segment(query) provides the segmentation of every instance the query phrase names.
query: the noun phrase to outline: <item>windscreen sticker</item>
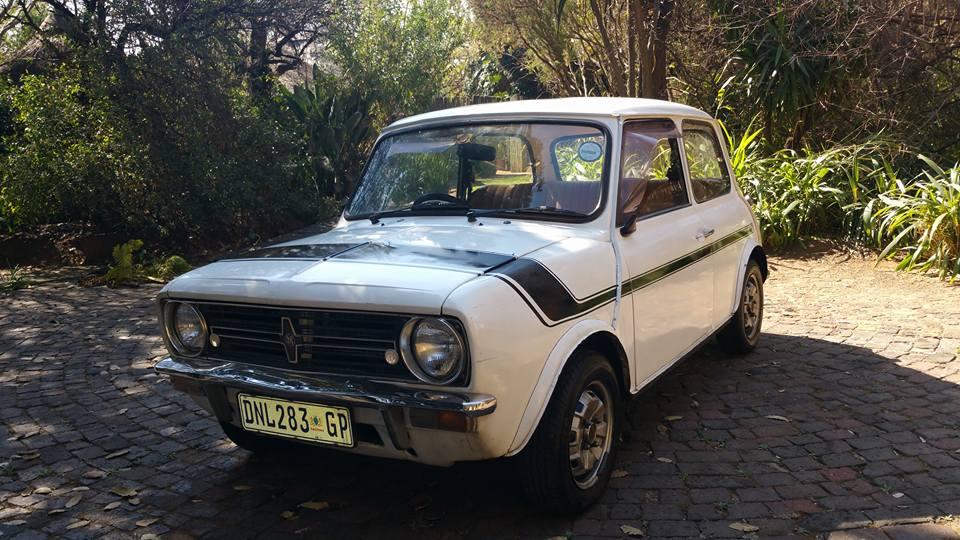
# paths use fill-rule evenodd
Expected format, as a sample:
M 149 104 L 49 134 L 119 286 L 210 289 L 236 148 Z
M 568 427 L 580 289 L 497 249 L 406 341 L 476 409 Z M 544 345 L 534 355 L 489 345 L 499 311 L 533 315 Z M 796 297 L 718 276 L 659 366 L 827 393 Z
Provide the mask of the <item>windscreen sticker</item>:
M 603 153 L 603 148 L 598 142 L 588 141 L 583 143 L 579 146 L 578 153 L 580 159 L 587 162 L 594 162 L 601 158 Z

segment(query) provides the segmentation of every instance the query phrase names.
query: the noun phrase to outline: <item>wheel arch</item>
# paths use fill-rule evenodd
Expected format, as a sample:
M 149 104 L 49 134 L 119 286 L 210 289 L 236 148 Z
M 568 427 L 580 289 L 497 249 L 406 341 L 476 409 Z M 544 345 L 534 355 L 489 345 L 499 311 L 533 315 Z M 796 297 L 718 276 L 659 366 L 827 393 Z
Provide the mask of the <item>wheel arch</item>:
M 522 451 L 533 435 L 552 397 L 561 374 L 578 352 L 585 350 L 594 350 L 608 357 L 611 362 L 623 395 L 629 394 L 631 377 L 630 358 L 615 330 L 608 322 L 595 320 L 585 320 L 576 324 L 565 332 L 549 355 L 531 396 L 527 404 L 516 433 L 507 455 L 514 455 Z
M 742 252 L 740 266 L 737 273 L 736 294 L 732 299 L 732 303 L 729 307 L 729 313 L 732 314 L 736 311 L 738 303 L 743 293 L 743 284 L 744 278 L 748 264 L 752 261 L 756 261 L 760 269 L 763 280 L 766 281 L 769 273 L 767 257 L 762 245 L 751 235 L 747 240 Z

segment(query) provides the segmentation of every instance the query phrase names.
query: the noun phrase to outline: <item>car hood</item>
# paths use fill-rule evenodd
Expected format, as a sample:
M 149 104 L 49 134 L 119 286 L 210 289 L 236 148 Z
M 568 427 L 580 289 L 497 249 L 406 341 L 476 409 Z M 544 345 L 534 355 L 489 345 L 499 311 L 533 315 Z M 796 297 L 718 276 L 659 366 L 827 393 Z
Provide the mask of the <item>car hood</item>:
M 339 227 L 327 233 L 267 247 L 240 252 L 180 276 L 165 287 L 160 295 L 173 298 L 285 306 L 316 307 L 419 313 L 438 313 L 446 297 L 458 286 L 514 259 L 566 238 L 565 231 L 542 225 L 520 224 L 505 232 L 501 226 L 415 225 L 395 222 L 381 225 Z

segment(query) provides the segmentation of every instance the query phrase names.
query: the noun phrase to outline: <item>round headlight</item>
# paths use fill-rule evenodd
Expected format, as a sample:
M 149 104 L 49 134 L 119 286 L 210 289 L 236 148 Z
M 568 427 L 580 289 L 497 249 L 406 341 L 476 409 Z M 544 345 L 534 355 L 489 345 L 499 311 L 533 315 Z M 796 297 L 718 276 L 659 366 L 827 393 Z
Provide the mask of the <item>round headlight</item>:
M 408 367 L 420 378 L 426 382 L 445 384 L 451 382 L 461 375 L 464 366 L 465 348 L 459 333 L 444 319 L 425 318 L 412 321 L 413 326 L 407 328 L 409 353 L 413 356 L 413 362 L 407 362 Z
M 193 355 L 200 353 L 203 349 L 207 335 L 206 325 L 200 313 L 192 305 L 178 302 L 169 305 L 170 314 L 168 318 L 168 332 L 175 348 L 182 354 Z

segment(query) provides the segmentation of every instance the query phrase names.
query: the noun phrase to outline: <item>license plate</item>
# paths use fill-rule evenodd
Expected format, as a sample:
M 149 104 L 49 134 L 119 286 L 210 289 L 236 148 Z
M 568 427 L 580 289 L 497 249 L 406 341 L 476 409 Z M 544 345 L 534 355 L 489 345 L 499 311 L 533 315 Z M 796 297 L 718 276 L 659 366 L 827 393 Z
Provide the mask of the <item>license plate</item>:
M 245 430 L 284 437 L 336 445 L 352 447 L 354 444 L 349 410 L 345 408 L 290 401 L 244 394 L 238 394 L 238 404 L 242 426 Z

